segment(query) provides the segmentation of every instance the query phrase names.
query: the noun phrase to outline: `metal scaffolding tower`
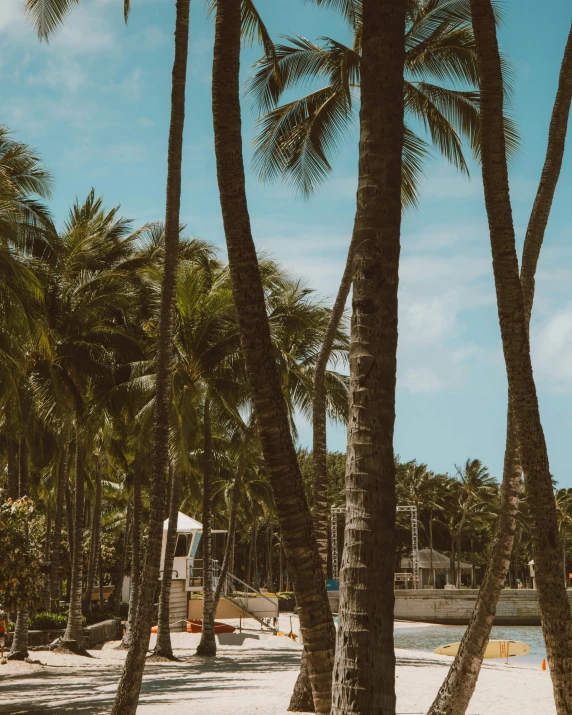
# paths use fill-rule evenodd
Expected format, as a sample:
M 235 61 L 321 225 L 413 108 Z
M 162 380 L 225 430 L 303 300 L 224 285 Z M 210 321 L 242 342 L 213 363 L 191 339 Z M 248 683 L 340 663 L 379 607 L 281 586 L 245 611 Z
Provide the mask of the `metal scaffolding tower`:
M 419 589 L 419 553 L 417 506 L 397 506 L 396 511 L 410 512 L 411 516 L 412 550 L 412 576 L 414 589 Z M 339 578 L 339 552 L 338 529 L 338 514 L 345 514 L 346 510 L 344 507 L 332 507 L 331 512 L 331 532 L 332 554 L 332 577 L 335 579 Z M 396 574 L 397 577 L 401 577 L 408 576 L 408 574 Z

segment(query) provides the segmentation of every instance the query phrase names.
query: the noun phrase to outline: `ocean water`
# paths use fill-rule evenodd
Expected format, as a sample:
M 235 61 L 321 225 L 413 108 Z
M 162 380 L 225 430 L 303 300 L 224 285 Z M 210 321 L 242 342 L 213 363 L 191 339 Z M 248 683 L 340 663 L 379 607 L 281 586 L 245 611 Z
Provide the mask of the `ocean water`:
M 436 648 L 447 644 L 459 642 L 462 638 L 466 628 L 465 626 L 442 626 L 438 625 L 432 626 L 400 628 L 397 622 L 394 635 L 396 648 L 410 649 L 431 652 Z M 509 640 L 526 642 L 530 647 L 530 654 L 509 659 L 513 663 L 517 660 L 519 665 L 534 667 L 540 667 L 542 659 L 546 657 L 545 645 L 541 626 L 501 626 L 492 628 L 491 640 Z

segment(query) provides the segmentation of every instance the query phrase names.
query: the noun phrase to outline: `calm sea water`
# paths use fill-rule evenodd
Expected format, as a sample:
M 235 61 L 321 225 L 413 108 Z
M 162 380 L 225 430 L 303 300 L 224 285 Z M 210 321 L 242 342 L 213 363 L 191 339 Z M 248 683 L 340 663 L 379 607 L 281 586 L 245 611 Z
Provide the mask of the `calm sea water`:
M 459 642 L 464 634 L 466 626 L 428 626 L 420 628 L 400 628 L 397 623 L 394 636 L 396 648 L 410 649 L 433 652 L 435 648 L 451 643 Z M 492 628 L 491 640 L 509 640 L 526 642 L 531 648 L 529 655 L 511 658 L 511 662 L 518 660 L 519 665 L 534 667 L 540 666 L 542 660 L 546 655 L 544 640 L 540 626 L 506 626 Z

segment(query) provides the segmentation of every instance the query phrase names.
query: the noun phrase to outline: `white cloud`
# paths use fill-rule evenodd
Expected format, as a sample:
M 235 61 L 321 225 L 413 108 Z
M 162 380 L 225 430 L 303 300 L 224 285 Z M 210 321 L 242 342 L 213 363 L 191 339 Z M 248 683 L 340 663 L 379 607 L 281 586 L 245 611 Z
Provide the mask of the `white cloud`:
M 572 388 L 572 305 L 569 304 L 558 312 L 545 322 L 537 325 L 532 337 L 533 365 L 542 382 L 548 385 L 550 389 L 556 392 L 569 392 Z

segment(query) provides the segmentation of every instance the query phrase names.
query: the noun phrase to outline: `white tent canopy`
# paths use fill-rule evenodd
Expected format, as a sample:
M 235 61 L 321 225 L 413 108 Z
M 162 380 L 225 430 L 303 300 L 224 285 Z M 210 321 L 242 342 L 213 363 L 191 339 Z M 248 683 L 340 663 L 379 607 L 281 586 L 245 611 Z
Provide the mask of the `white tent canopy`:
M 203 525 L 194 519 L 178 511 L 177 528 L 177 533 L 189 534 L 190 533 L 203 530 Z M 163 531 L 167 531 L 169 522 L 169 519 L 165 519 L 163 527 Z

